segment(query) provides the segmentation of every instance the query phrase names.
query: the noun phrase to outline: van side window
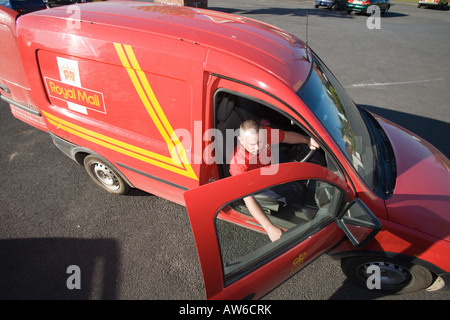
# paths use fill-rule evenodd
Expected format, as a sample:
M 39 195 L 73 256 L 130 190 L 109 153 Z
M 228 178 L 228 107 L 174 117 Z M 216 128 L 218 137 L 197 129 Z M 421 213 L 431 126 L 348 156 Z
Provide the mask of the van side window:
M 332 222 L 340 207 L 342 194 L 341 190 L 327 183 L 314 180 L 302 180 L 276 186 L 253 195 L 264 208 L 270 220 L 285 231 L 281 238 L 275 242 L 271 242 L 266 234 L 226 221 L 220 214 L 216 217 L 216 230 L 220 246 L 225 281 L 226 285 L 230 284 L 263 264 L 268 259 L 272 259 L 284 252 L 284 249 L 292 245 L 303 241 L 322 228 Z M 264 194 L 274 188 L 292 189 L 294 186 L 297 190 L 295 202 L 287 204 L 273 203 L 265 203 Z M 234 210 L 249 215 L 242 198 L 230 203 L 222 210 Z

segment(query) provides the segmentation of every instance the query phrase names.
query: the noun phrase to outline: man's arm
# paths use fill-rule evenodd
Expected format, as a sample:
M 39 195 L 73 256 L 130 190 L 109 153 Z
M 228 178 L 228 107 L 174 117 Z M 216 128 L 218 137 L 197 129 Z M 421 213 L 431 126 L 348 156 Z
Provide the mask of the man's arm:
M 311 149 L 317 149 L 320 147 L 319 146 L 315 140 L 306 136 L 300 134 L 292 131 L 286 131 L 284 135 L 283 143 L 294 144 L 298 144 L 303 143 L 308 145 Z
M 266 231 L 271 241 L 275 241 L 279 239 L 282 234 L 282 230 L 274 225 L 272 223 L 268 218 L 264 212 L 259 204 L 253 196 L 249 196 L 244 198 L 244 202 L 252 215 L 260 224 Z

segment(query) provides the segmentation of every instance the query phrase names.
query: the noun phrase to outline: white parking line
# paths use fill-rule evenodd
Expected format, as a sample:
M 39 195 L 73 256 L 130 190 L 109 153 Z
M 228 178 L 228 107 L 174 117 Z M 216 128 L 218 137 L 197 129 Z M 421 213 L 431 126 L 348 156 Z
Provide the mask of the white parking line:
M 431 82 L 443 81 L 445 79 L 441 77 L 438 77 L 440 78 L 421 80 L 404 81 L 396 82 L 388 82 L 382 83 L 378 82 L 366 83 L 358 83 L 345 86 L 345 88 L 357 88 L 374 87 L 391 86 L 395 85 L 416 84 Z

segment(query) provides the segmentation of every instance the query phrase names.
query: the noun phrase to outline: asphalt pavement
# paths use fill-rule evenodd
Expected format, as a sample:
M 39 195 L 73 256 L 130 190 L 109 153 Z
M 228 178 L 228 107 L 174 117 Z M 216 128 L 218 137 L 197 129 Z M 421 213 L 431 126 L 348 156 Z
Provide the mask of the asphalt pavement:
M 144 300 L 205 299 L 202 277 L 187 213 L 184 207 L 134 189 L 130 195 L 119 197 L 107 194 L 90 181 L 83 168 L 68 159 L 53 145 L 49 135 L 16 120 L 10 113 L 6 104 L 2 102 L 0 106 L 0 183 L 2 190 L 0 197 L 0 273 L 2 277 L 0 299 L 135 299 Z M 314 9 L 313 1 L 274 0 L 209 1 L 209 8 L 261 20 L 277 26 L 303 39 L 308 35 L 308 43 L 329 67 L 357 103 L 403 126 L 431 142 L 450 157 L 450 92 L 449 88 L 450 68 L 447 57 L 450 50 L 450 14 L 448 10 L 417 9 L 414 3 L 394 2 L 389 14 L 381 19 L 380 29 L 368 29 L 366 15 L 349 15 L 343 10 L 332 12 L 325 9 Z M 400 296 L 386 295 L 360 288 L 347 280 L 340 269 L 339 262 L 324 255 L 264 298 L 266 299 L 294 300 L 367 299 L 394 300 L 450 300 L 450 292 L 421 292 Z M 67 269 L 71 264 L 80 266 L 83 280 L 81 290 L 68 290 L 66 285 Z M 308 16 L 308 31 L 306 31 L 306 16 Z

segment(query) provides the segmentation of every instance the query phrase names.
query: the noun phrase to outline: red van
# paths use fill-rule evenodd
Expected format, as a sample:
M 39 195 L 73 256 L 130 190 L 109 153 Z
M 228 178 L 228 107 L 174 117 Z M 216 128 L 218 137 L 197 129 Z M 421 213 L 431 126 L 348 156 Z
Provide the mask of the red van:
M 53 8 L 17 17 L 12 10 L 0 9 L 0 39 L 9 46 L 1 45 L 0 75 L 1 99 L 9 103 L 15 117 L 49 133 L 57 147 L 82 166 L 98 185 L 111 193 L 124 194 L 131 188 L 137 188 L 186 206 L 189 214 L 209 299 L 258 299 L 325 252 L 341 260 L 344 273 L 364 286 L 400 293 L 447 286 L 450 281 L 450 162 L 442 153 L 422 139 L 391 122 L 357 107 L 321 59 L 298 38 L 275 27 L 246 18 L 202 9 L 127 1 L 92 3 L 76 6 Z M 272 128 L 295 132 L 313 138 L 321 147 L 314 152 L 301 145 L 278 144 L 275 152 L 285 161 L 230 177 L 228 166 L 236 145 L 237 129 L 246 119 L 259 119 Z M 295 184 L 304 196 L 307 210 L 300 210 L 266 196 L 262 191 L 284 184 Z M 249 212 L 243 200 L 252 194 L 272 223 L 285 231 L 279 240 L 271 242 L 262 227 Z

